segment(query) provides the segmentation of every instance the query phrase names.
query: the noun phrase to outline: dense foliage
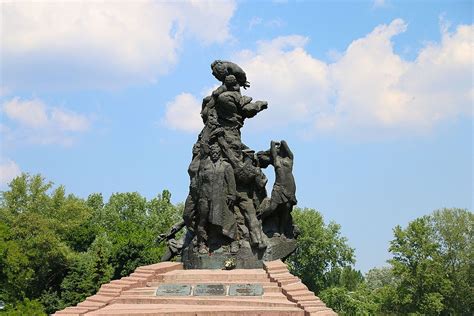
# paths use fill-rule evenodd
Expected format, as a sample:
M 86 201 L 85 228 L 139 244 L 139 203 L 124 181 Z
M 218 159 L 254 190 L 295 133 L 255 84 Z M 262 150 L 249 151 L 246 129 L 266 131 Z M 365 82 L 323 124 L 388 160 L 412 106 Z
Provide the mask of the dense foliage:
M 171 204 L 169 191 L 165 191 L 160 195 L 148 201 L 138 193 L 115 193 L 105 203 L 101 194 L 92 194 L 85 200 L 72 195 L 66 195 L 64 188 L 60 186 L 56 188 L 40 176 L 30 176 L 25 174 L 11 181 L 8 191 L 2 192 L 0 203 L 0 300 L 6 303 L 5 315 L 33 315 L 51 312 L 77 303 L 96 292 L 102 283 L 130 274 L 137 266 L 158 262 L 164 250 L 164 245 L 155 244 L 156 236 L 167 231 L 169 227 L 180 219 L 180 210 Z
M 340 225 L 331 222 L 326 226 L 321 214 L 313 209 L 303 209 L 295 208 L 292 213 L 294 221 L 298 227 L 300 234 L 297 239 L 298 247 L 296 251 L 287 261 L 293 274 L 299 276 L 309 289 L 317 293 L 326 288 L 339 282 L 339 275 L 341 268 L 348 267 L 354 263 L 354 250 L 347 245 L 347 240 L 340 235 Z
M 96 292 L 102 284 L 129 274 L 138 266 L 158 262 L 165 248 L 155 242 L 157 236 L 168 231 L 171 226 L 180 220 L 182 207 L 172 205 L 168 190 L 149 201 L 137 193 L 115 193 L 105 202 L 101 194 L 91 194 L 86 200 L 67 193 L 62 186 L 55 187 L 41 177 L 24 174 L 11 182 L 7 191 L 0 194 L 0 301 L 5 302 L 6 308 L 0 315 L 44 315 L 77 303 Z M 410 222 L 406 228 L 394 227 L 394 239 L 390 242 L 389 249 L 393 256 L 389 261 L 390 266 L 372 269 L 364 276 L 354 268 L 354 251 L 341 234 L 339 224 L 325 223 L 321 214 L 315 210 L 294 208 L 293 218 L 299 228 L 298 249 L 287 261 L 292 272 L 296 275 L 328 305 L 343 315 L 470 315 L 474 314 L 474 253 L 473 249 L 474 215 L 467 210 L 457 209 L 443 209 Z
M 394 238 L 390 243 L 389 250 L 393 256 L 389 261 L 390 267 L 376 268 L 371 270 L 362 278 L 348 284 L 343 277 L 343 269 L 339 283 L 322 290 L 319 294 L 324 302 L 342 314 L 353 315 L 368 315 L 372 314 L 387 315 L 474 315 L 474 216 L 471 212 L 461 209 L 443 209 L 434 212 L 430 215 L 415 219 L 405 228 L 398 226 L 394 228 Z

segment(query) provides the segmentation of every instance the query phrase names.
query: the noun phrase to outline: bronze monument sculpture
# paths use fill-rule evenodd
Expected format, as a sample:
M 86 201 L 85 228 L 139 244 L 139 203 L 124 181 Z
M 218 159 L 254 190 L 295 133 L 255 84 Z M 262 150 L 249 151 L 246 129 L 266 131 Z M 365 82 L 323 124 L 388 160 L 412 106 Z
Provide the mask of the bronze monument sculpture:
M 204 125 L 193 148 L 192 159 L 188 171 L 190 179 L 189 194 L 186 200 L 182 223 L 176 224 L 168 235 L 162 235 L 160 239 L 167 240 L 169 250 L 162 260 L 168 260 L 180 254 L 185 267 L 202 269 L 223 268 L 230 259 L 237 268 L 262 268 L 262 262 L 287 258 L 296 248 L 296 228 L 292 223 L 291 211 L 296 202 L 296 187 L 292 172 L 293 164 L 293 154 L 285 141 L 271 141 L 270 149 L 256 153 L 242 142 L 240 130 L 243 126 L 246 119 L 252 118 L 267 108 L 268 104 L 265 100 L 252 102 L 252 98 L 241 94 L 241 88 L 247 89 L 250 85 L 242 68 L 231 62 L 218 60 L 211 63 L 212 75 L 222 83 L 211 95 L 204 98 L 202 104 L 201 115 Z M 267 196 L 265 186 L 268 180 L 262 170 L 271 165 L 275 170 L 275 181 L 271 195 Z M 177 231 L 184 227 L 188 230 L 185 236 L 179 240 L 174 239 Z

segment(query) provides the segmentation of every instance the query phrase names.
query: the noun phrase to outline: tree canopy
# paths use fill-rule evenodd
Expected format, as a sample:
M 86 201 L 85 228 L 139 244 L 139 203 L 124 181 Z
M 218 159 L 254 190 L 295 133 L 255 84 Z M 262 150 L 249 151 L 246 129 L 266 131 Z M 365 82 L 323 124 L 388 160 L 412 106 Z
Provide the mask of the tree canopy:
M 102 284 L 129 274 L 139 266 L 158 262 L 166 247 L 155 242 L 157 236 L 168 231 L 173 224 L 181 220 L 182 207 L 171 204 L 171 194 L 166 190 L 149 200 L 135 192 L 112 194 L 106 201 L 100 193 L 91 194 L 85 199 L 66 193 L 64 186 L 55 186 L 38 175 L 23 174 L 11 181 L 8 190 L 0 193 L 0 301 L 5 302 L 5 309 L 0 311 L 0 315 L 44 315 L 77 303 L 96 292 Z M 325 223 L 321 213 L 313 209 L 294 208 L 292 215 L 299 229 L 298 250 L 286 260 L 291 271 L 296 275 L 329 306 L 342 315 L 396 315 L 400 314 L 427 315 L 474 315 L 474 215 L 466 209 L 442 209 L 411 221 L 406 227 L 396 226 L 393 231 L 394 237 L 388 246 L 392 256 L 388 266 L 371 269 L 365 275 L 354 269 L 355 258 L 353 249 L 341 234 L 341 227 L 335 222 Z
M 172 224 L 180 220 L 181 210 L 170 203 L 171 194 L 166 190 L 149 201 L 138 193 L 115 193 L 105 203 L 101 194 L 92 194 L 85 200 L 70 194 L 66 194 L 63 186 L 55 187 L 40 176 L 23 174 L 12 181 L 7 191 L 1 193 L 0 202 L 0 300 L 6 303 L 6 313 L 15 313 L 40 314 L 42 310 L 47 313 L 75 304 L 96 292 L 101 284 L 108 282 L 112 279 L 127 275 L 139 266 L 158 262 L 165 249 L 163 245 L 159 245 L 154 241 L 160 233 L 165 233 Z

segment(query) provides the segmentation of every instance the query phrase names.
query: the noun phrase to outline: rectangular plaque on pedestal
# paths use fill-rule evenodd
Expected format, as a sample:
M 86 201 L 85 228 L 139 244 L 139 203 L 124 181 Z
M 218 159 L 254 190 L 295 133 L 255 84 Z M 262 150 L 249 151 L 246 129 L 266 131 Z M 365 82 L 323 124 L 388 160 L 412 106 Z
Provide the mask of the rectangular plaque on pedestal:
M 226 294 L 226 287 L 222 284 L 197 284 L 194 288 L 194 296 L 225 296 Z
M 263 288 L 261 284 L 234 284 L 229 286 L 229 296 L 262 296 L 264 291 L 263 292 Z
M 162 284 L 157 288 L 156 292 L 156 296 L 189 296 L 191 293 L 191 287 L 190 285 L 178 284 Z

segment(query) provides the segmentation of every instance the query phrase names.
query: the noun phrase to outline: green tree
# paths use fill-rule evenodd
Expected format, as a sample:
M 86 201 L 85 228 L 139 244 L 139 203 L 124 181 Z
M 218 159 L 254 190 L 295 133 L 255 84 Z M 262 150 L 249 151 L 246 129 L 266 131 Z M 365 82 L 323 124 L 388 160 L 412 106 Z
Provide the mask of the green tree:
M 0 222 L 0 300 L 7 302 L 13 302 L 22 298 L 25 296 L 25 289 L 29 286 L 29 281 L 35 272 L 29 267 L 29 260 L 26 254 L 22 250 L 20 243 L 13 239 L 10 228 L 4 223 Z
M 364 278 L 361 272 L 355 269 L 351 266 L 345 266 L 343 267 L 333 267 L 327 274 L 327 285 L 330 287 L 334 286 L 343 287 L 350 291 L 354 291 L 358 286 L 364 282 Z
M 371 269 L 366 273 L 365 278 L 366 284 L 369 290 L 375 290 L 381 288 L 385 286 L 391 286 L 396 285 L 396 279 L 394 275 L 391 267 L 387 267 L 375 268 Z
M 24 303 L 26 298 L 33 300 L 40 299 L 47 292 L 57 292 L 61 282 L 67 271 L 73 252 L 70 248 L 66 239 L 61 233 L 62 225 L 66 225 L 73 216 L 63 217 L 57 214 L 66 214 L 60 209 L 68 204 L 60 188 L 51 195 L 52 183 L 46 182 L 40 175 L 32 176 L 24 174 L 14 179 L 10 184 L 10 191 L 2 192 L 0 202 L 0 219 L 3 224 L 0 229 L 0 250 L 3 254 L 0 263 L 2 267 L 0 274 L 1 283 L 0 292 L 7 304 L 14 306 Z M 72 212 L 76 210 L 73 208 L 68 208 Z
M 316 293 L 331 286 L 333 281 L 333 276 L 331 270 L 340 268 L 354 264 L 354 249 L 350 248 L 347 243 L 347 239 L 341 236 L 340 231 L 340 226 L 332 222 L 326 225 L 321 214 L 313 209 L 303 209 L 295 208 L 292 213 L 294 221 L 299 228 L 300 234 L 297 240 L 298 247 L 294 254 L 289 257 L 287 261 L 293 274 L 299 276 L 302 280 L 310 289 Z
M 113 274 L 113 268 L 110 262 L 112 248 L 112 244 L 107 238 L 106 234 L 100 234 L 95 240 L 87 252 L 76 254 L 76 258 L 71 267 L 69 272 L 63 280 L 61 284 L 61 298 L 63 303 L 67 306 L 76 304 L 93 294 L 98 290 L 101 285 L 110 281 Z
M 443 209 L 435 211 L 428 218 L 430 227 L 433 234 L 433 241 L 438 245 L 438 249 L 445 277 L 451 282 L 452 290 L 444 294 L 444 313 L 448 314 L 469 315 L 474 314 L 474 214 L 464 209 L 458 209 Z
M 428 217 L 422 217 L 410 222 L 407 228 L 403 229 L 399 226 L 395 227 L 394 232 L 395 239 L 391 241 L 389 249 L 395 256 L 389 261 L 393 268 L 393 273 L 400 278 L 400 283 L 397 290 L 399 305 L 396 312 L 406 313 L 439 314 L 444 308 L 443 297 L 452 290 L 451 282 L 446 277 L 438 244 L 433 239 L 433 230 L 430 226 Z
M 397 300 L 394 305 L 394 311 L 428 314 L 446 314 L 471 315 L 474 311 L 473 265 L 474 259 L 473 245 L 474 217 L 469 211 L 460 209 L 443 209 L 434 212 L 430 215 L 416 219 L 410 223 L 406 229 L 397 226 L 394 231 L 395 239 L 391 242 L 390 251 L 395 255 L 390 261 L 393 268 L 393 274 L 401 280 L 397 287 Z
M 386 314 L 390 314 L 398 304 L 397 288 L 399 284 L 399 279 L 395 276 L 391 267 L 383 267 L 379 268 L 374 268 L 368 271 L 365 276 L 365 283 L 364 285 L 370 293 L 372 301 L 376 304 L 378 313 Z
M 107 233 L 112 244 L 112 263 L 114 267 L 114 278 L 118 278 L 129 274 L 139 266 L 159 262 L 165 250 L 165 245 L 159 245 L 155 242 L 156 238 L 159 234 L 164 233 L 175 223 L 181 220 L 181 212 L 170 202 L 171 194 L 165 190 L 162 194 L 148 201 L 138 193 L 118 193 L 111 196 L 108 202 L 104 205 L 102 210 L 98 210 L 96 214 L 101 214 L 101 227 Z M 101 205 L 96 196 L 96 204 Z
M 42 305 L 38 300 L 30 300 L 26 298 L 19 302 L 14 306 L 7 306 L 6 311 L 0 312 L 2 316 L 23 316 L 27 315 L 42 316 L 47 316 Z
M 323 290 L 320 294 L 321 299 L 330 307 L 337 311 L 341 315 L 374 315 L 378 310 L 378 305 L 373 300 L 370 292 L 365 286 L 360 286 L 353 291 L 351 291 L 344 287 L 336 286 Z
M 178 208 L 171 203 L 171 194 L 167 191 L 148 201 L 137 193 L 119 193 L 112 195 L 106 204 L 101 194 L 91 194 L 86 201 L 71 194 L 67 195 L 63 186 L 54 188 L 52 183 L 46 181 L 39 175 L 22 174 L 9 184 L 9 190 L 0 193 L 0 300 L 4 301 L 11 313 L 24 311 L 38 307 L 48 313 L 76 303 L 95 292 L 103 283 L 129 274 L 138 266 L 159 262 L 164 250 L 165 245 L 159 245 L 154 241 L 160 233 L 165 233 L 172 224 L 181 220 L 182 207 Z

